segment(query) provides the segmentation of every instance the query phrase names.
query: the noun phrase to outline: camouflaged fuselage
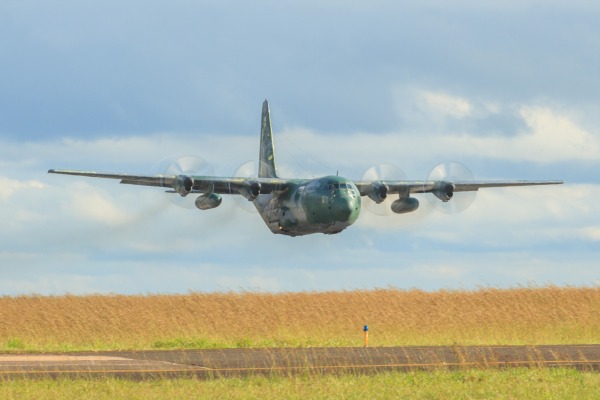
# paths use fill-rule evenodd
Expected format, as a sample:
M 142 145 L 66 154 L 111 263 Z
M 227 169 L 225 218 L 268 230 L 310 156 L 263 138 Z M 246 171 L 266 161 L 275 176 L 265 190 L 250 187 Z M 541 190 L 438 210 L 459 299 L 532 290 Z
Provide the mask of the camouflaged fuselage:
M 269 228 L 274 233 L 295 236 L 317 233 L 334 234 L 340 232 L 355 222 L 359 215 L 361 206 L 361 198 L 358 190 L 353 182 L 338 176 L 328 176 L 310 180 L 290 180 L 285 190 L 260 195 L 254 200 L 254 204 Z

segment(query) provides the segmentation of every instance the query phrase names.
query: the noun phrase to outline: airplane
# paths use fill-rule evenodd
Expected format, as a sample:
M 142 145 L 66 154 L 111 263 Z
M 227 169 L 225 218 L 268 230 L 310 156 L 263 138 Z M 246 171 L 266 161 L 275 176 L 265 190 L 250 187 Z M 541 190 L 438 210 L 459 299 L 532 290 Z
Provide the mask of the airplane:
M 562 184 L 564 181 L 525 181 L 521 180 L 503 181 L 460 181 L 453 178 L 421 181 L 376 179 L 366 180 L 353 180 L 331 175 L 313 179 L 282 179 L 277 174 L 269 104 L 265 99 L 262 110 L 258 177 L 237 177 L 200 176 L 181 174 L 138 175 L 105 173 L 90 171 L 51 169 L 47 173 L 113 179 L 120 179 L 121 184 L 141 185 L 168 188 L 167 192 L 177 194 L 183 197 L 193 194 L 199 194 L 194 205 L 201 210 L 217 208 L 222 202 L 222 195 L 240 195 L 252 202 L 272 233 L 293 236 L 299 236 L 317 233 L 336 234 L 351 226 L 357 219 L 361 211 L 361 197 L 366 196 L 379 205 L 390 195 L 399 196 L 391 205 L 391 211 L 397 214 L 414 212 L 419 206 L 419 200 L 412 194 L 431 193 L 441 202 L 450 202 L 456 192 L 474 192 L 481 188 Z

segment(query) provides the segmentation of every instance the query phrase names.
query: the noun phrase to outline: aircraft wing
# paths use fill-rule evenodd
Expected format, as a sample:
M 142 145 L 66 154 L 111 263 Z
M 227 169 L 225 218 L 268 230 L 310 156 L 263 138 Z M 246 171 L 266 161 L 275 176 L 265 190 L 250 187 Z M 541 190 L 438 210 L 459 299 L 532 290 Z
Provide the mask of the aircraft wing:
M 428 181 L 424 182 L 420 189 L 413 186 L 410 191 L 413 193 L 420 193 L 431 192 L 435 190 L 439 187 L 440 183 L 448 183 L 454 185 L 454 192 L 472 191 L 476 191 L 480 188 L 516 187 L 517 186 L 531 186 L 548 185 L 563 184 L 563 181 L 535 181 L 513 180 L 511 181 L 432 181 Z
M 368 195 L 373 189 L 376 184 L 387 186 L 387 194 L 399 194 L 405 197 L 412 193 L 428 193 L 445 192 L 449 194 L 455 192 L 476 191 L 481 188 L 515 187 L 516 186 L 529 186 L 548 185 L 563 184 L 563 181 L 529 181 L 521 180 L 499 181 L 489 180 L 483 181 L 454 181 L 450 180 L 430 181 L 390 181 L 383 180 L 379 181 L 354 181 L 362 196 Z
M 192 185 L 191 190 L 186 193 L 207 193 L 230 194 L 241 194 L 245 187 L 249 183 L 260 183 L 260 193 L 270 193 L 277 190 L 284 190 L 287 186 L 287 180 L 276 178 L 256 178 L 234 177 L 196 176 L 184 177 L 191 178 Z M 118 179 L 121 184 L 126 184 L 169 188 L 168 192 L 175 192 L 178 176 L 174 175 L 141 175 L 102 173 L 91 171 L 49 169 L 48 173 L 91 177 L 95 178 Z

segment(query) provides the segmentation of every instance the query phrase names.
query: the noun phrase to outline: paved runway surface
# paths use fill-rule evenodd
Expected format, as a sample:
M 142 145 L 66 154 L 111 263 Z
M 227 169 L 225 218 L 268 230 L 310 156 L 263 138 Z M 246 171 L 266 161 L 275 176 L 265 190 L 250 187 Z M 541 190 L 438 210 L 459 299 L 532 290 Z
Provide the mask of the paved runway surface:
M 370 373 L 393 370 L 402 371 L 440 369 L 476 368 L 539 367 L 553 367 L 560 366 L 596 371 L 600 371 L 600 345 L 554 345 L 547 346 L 391 347 L 347 348 L 289 348 L 131 351 L 85 353 L 35 354 L 0 354 L 0 379 L 12 379 L 20 377 L 41 378 L 53 378 L 61 376 L 86 378 L 116 376 L 133 379 L 184 377 L 204 378 L 279 374 L 288 375 L 300 373 Z

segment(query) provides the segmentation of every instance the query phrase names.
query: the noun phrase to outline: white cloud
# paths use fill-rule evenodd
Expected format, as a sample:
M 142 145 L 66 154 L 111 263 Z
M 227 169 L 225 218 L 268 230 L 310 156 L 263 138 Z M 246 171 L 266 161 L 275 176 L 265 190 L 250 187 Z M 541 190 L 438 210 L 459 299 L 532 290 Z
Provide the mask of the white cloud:
M 20 191 L 27 189 L 42 189 L 46 186 L 39 181 L 35 180 L 28 180 L 22 181 L 0 176 L 0 201 L 7 200 L 11 196 Z
M 65 213 L 72 213 L 78 218 L 96 223 L 111 225 L 116 225 L 126 223 L 130 220 L 130 216 L 116 204 L 108 194 L 90 184 L 83 182 L 77 182 L 68 186 L 68 201 L 65 205 Z
M 586 240 L 598 242 L 600 242 L 600 225 L 596 226 L 594 226 L 581 228 L 580 233 L 581 231 L 581 236 Z
M 429 164 L 454 159 L 464 160 L 468 158 L 532 162 L 540 164 L 575 161 L 585 161 L 600 162 L 600 132 L 587 129 L 573 117 L 571 110 L 532 103 L 502 108 L 508 113 L 516 112 L 512 117 L 521 121 L 524 126 L 513 135 L 483 134 L 477 130 L 477 121 L 498 113 L 499 104 L 480 103 L 476 106 L 468 100 L 441 93 L 427 93 L 426 97 L 435 107 L 418 107 L 409 126 L 396 133 L 376 134 L 367 132 L 345 135 L 343 140 L 336 136 L 322 134 L 305 129 L 287 129 L 281 137 L 300 145 L 310 143 L 314 155 L 323 160 L 332 160 L 331 148 L 346 155 L 346 161 L 355 164 L 368 160 L 372 163 L 385 162 L 395 162 L 404 165 L 429 159 Z M 449 115 L 465 120 L 465 124 L 458 127 L 444 122 L 444 117 Z M 414 111 L 402 109 L 403 116 Z M 412 93 L 418 98 L 424 95 Z M 469 119 L 475 124 L 470 126 Z
M 430 279 L 432 278 L 443 280 L 448 280 L 450 279 L 455 281 L 467 275 L 469 271 L 464 266 L 456 265 L 456 263 L 448 262 L 443 262 L 438 264 L 432 265 L 422 264 L 424 265 L 416 265 L 411 268 L 414 274 Z
M 520 114 L 527 125 L 528 130 L 514 137 L 478 137 L 467 134 L 439 138 L 451 147 L 464 146 L 464 151 L 473 155 L 519 161 L 531 161 L 539 163 L 546 163 L 576 160 L 587 160 L 600 161 L 600 136 L 585 130 L 579 126 L 565 114 L 547 107 L 539 106 L 521 106 Z
M 425 109 L 428 113 L 440 116 L 448 116 L 456 118 L 464 118 L 469 117 L 472 113 L 472 106 L 469 101 L 463 98 L 451 95 L 441 92 L 422 91 L 417 91 L 416 96 L 421 109 Z
M 580 231 L 581 227 L 588 228 L 592 226 L 600 227 L 600 207 L 595 200 L 600 193 L 600 185 L 566 185 L 558 187 L 541 187 L 496 189 L 480 190 L 475 204 L 463 214 L 458 215 L 459 220 L 455 222 L 454 232 L 466 242 L 478 243 L 495 247 L 508 248 L 525 244 L 530 246 L 566 243 L 580 243 L 585 238 Z M 586 194 L 583 196 L 571 195 L 571 191 Z M 427 232 L 423 232 L 423 237 L 427 237 Z M 453 227 L 447 225 L 448 230 Z

